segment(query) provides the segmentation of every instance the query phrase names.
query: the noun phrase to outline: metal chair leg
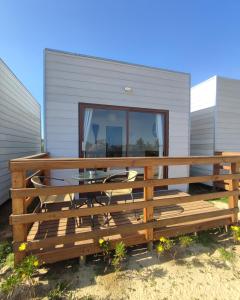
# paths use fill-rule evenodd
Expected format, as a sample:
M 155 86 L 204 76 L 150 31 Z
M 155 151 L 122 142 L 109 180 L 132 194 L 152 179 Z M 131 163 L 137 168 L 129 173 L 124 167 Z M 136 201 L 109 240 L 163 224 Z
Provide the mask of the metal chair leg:
M 132 202 L 134 203 L 134 200 L 133 193 L 131 193 Z M 135 219 L 137 217 L 136 212 L 136 210 L 134 210 Z

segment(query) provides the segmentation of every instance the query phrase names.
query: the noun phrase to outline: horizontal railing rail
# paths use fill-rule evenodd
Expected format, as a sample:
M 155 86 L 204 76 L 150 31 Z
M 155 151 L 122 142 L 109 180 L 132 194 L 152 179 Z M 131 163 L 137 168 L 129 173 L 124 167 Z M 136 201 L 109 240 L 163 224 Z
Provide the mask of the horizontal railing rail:
M 91 239 L 96 240 L 101 237 L 131 233 L 144 232 L 144 241 L 151 242 L 155 237 L 154 229 L 174 230 L 170 227 L 187 222 L 205 222 L 211 224 L 222 224 L 222 217 L 226 218 L 228 224 L 237 222 L 238 204 L 238 198 L 239 194 L 238 183 L 240 179 L 239 164 L 240 166 L 240 155 L 236 155 L 189 157 L 168 157 L 158 158 L 154 157 L 140 158 L 94 158 L 90 159 L 58 158 L 50 158 L 47 153 L 21 159 L 15 159 L 10 162 L 10 169 L 12 173 L 12 187 L 11 191 L 12 197 L 13 211 L 10 217 L 10 223 L 13 227 L 13 232 L 15 259 L 15 263 L 21 262 L 27 251 L 31 251 L 63 244 L 73 243 L 81 241 Z M 50 236 L 43 239 L 27 240 L 28 231 L 35 222 L 52 221 L 113 213 L 134 211 L 143 209 L 143 220 L 137 224 L 115 225 L 108 228 L 94 228 L 90 231 L 77 233 L 69 233 L 59 236 Z M 43 176 L 46 184 L 52 169 L 76 169 L 115 168 L 119 167 L 126 168 L 144 167 L 144 179 L 126 182 L 99 183 L 80 185 L 54 186 L 47 186 L 43 188 L 35 188 L 30 184 L 32 176 Z M 140 189 L 144 190 L 143 196 L 135 202 L 119 202 L 109 205 L 50 211 L 43 211 L 37 208 L 32 212 L 28 212 L 27 209 L 36 197 L 42 196 L 61 195 L 73 193 L 78 194 L 84 194 L 109 190 L 124 189 Z M 225 197 L 229 198 L 229 208 L 209 211 L 202 211 L 196 210 L 193 214 L 176 216 L 154 220 L 154 208 L 213 200 Z M 158 197 L 154 195 L 154 187 L 163 187 L 175 185 L 210 182 L 229 182 L 229 191 L 218 191 L 193 195 L 174 196 L 169 195 Z M 197 165 L 212 164 L 214 168 L 214 175 L 192 176 L 176 178 L 166 178 L 158 179 L 154 178 L 154 167 L 159 166 Z M 19 252 L 18 247 L 22 242 L 26 243 L 26 251 Z M 228 167 L 228 174 L 220 174 L 215 171 Z M 26 177 L 27 171 L 35 171 L 30 177 Z M 136 241 L 143 241 L 143 238 L 135 237 Z M 56 253 L 62 253 L 58 248 Z M 128 244 L 135 244 L 131 240 Z M 214 223 L 215 219 L 221 221 Z M 65 256 L 66 252 L 62 250 Z
M 177 178 L 163 179 L 142 180 L 130 182 L 124 182 L 99 184 L 83 185 L 75 186 L 77 185 L 65 186 L 52 187 L 38 188 L 33 188 L 11 189 L 12 197 L 24 197 L 28 196 L 33 197 L 40 196 L 58 195 L 72 193 L 102 192 L 107 190 L 111 190 L 133 188 L 156 187 L 181 184 L 198 183 L 206 182 L 211 180 L 214 181 L 230 180 L 235 179 L 240 179 L 240 173 L 236 174 L 216 175 Z
M 174 197 L 170 197 L 163 199 L 158 199 L 146 201 L 119 204 L 115 204 L 104 206 L 100 206 L 89 208 L 74 209 L 70 210 L 39 213 L 16 215 L 12 215 L 10 218 L 10 224 L 23 224 L 32 223 L 38 221 L 40 222 L 45 221 L 50 221 L 57 220 L 63 218 L 82 217 L 86 216 L 93 215 L 123 211 L 128 211 L 137 209 L 141 209 L 151 207 L 157 207 L 166 206 L 185 203 L 206 200 L 211 200 L 220 198 L 224 197 L 235 196 L 239 195 L 239 190 L 229 191 L 212 193 L 189 196 Z
M 80 158 L 76 159 L 72 158 L 53 159 L 55 158 L 43 159 L 18 159 L 10 161 L 10 170 L 12 171 L 37 170 L 42 169 L 46 170 L 55 169 L 72 169 L 97 168 L 120 167 L 141 167 L 181 165 L 216 164 L 220 164 L 227 163 L 236 162 L 240 163 L 240 156 L 231 156 L 211 156 L 173 157 L 146 157 L 142 158 L 138 157 L 110 158 Z

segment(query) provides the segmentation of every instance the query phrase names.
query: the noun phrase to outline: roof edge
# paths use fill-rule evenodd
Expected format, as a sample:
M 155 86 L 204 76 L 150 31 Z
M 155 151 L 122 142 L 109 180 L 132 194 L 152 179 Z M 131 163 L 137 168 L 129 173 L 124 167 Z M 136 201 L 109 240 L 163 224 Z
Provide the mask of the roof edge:
M 111 62 L 121 64 L 125 64 L 131 66 L 139 67 L 156 70 L 161 71 L 169 72 L 172 73 L 176 73 L 185 75 L 190 76 L 190 71 L 189 73 L 185 72 L 178 71 L 167 69 L 151 66 L 141 64 L 126 62 L 128 61 L 123 61 L 119 60 L 111 59 L 95 56 L 88 55 L 77 53 L 66 51 L 53 49 L 49 48 L 44 48 L 45 52 L 49 51 L 50 52 L 54 52 L 56 53 L 69 55 L 92 59 L 105 61 L 106 62 Z

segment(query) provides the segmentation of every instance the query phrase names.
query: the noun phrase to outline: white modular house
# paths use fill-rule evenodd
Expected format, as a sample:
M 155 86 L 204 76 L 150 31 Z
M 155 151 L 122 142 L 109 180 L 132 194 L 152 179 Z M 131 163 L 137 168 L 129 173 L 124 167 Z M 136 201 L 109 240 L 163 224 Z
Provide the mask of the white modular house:
M 240 152 L 240 80 L 226 78 L 215 76 L 191 88 L 191 155 L 213 155 L 216 151 L 225 152 Z M 203 165 L 204 166 L 193 166 L 190 172 L 194 175 L 209 175 L 213 172 L 212 167 Z
M 17 78 L 4 62 L 0 58 L 0 204 L 4 203 L 9 197 L 9 189 L 11 184 L 10 179 L 10 174 L 8 166 L 9 160 L 38 153 L 41 151 L 41 137 L 40 106 L 34 98 L 26 88 Z
M 190 74 L 111 60 L 59 51 L 45 49 L 45 101 L 44 105 L 46 150 L 54 157 L 123 157 L 128 156 L 132 157 L 139 156 L 189 156 L 190 92 Z M 169 167 L 169 171 L 159 170 L 161 176 L 175 177 L 188 176 L 188 167 L 184 166 Z M 71 177 L 71 170 L 65 176 Z M 59 177 L 60 171 L 55 171 Z

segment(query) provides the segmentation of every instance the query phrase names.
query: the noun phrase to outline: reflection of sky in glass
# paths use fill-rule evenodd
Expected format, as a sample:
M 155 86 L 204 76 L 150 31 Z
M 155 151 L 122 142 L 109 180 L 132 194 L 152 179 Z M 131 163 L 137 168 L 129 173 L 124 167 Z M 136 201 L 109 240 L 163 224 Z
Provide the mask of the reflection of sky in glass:
M 151 113 L 135 112 L 130 112 L 129 117 L 129 137 L 130 143 L 134 144 L 141 138 L 144 142 L 145 143 L 152 143 L 157 139 L 155 134 L 155 137 L 154 134 L 154 128 L 156 125 L 156 114 Z
M 156 118 L 157 114 L 144 112 L 128 112 L 119 110 L 101 109 L 93 109 L 89 133 L 86 143 L 86 149 L 87 155 L 98 157 L 104 157 L 111 154 L 112 157 L 115 154 L 119 153 L 119 156 L 158 156 L 159 154 L 158 136 L 156 130 Z M 128 129 L 129 138 L 128 143 L 128 148 L 126 146 L 127 140 L 127 116 L 129 116 Z M 129 153 L 126 153 L 127 148 Z

